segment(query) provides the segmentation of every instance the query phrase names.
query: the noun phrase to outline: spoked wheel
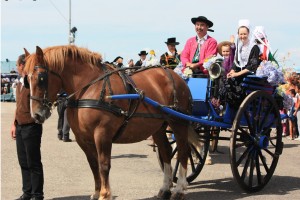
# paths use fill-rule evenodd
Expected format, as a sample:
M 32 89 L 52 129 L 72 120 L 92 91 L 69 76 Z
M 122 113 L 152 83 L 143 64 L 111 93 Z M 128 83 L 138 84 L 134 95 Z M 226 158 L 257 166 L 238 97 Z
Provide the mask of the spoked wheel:
M 271 178 L 274 172 L 280 155 L 281 155 L 283 147 L 282 138 L 282 129 L 280 116 L 278 107 L 273 97 L 270 95 L 262 91 L 256 91 L 247 96 L 241 105 L 238 111 L 233 124 L 233 130 L 231 139 L 230 152 L 231 169 L 234 177 L 240 186 L 247 192 L 256 192 L 262 189 L 268 182 Z
M 193 181 L 200 173 L 205 163 L 205 162 L 209 147 L 209 143 L 210 139 L 209 134 L 209 129 L 205 127 L 200 127 L 196 129 L 195 129 L 199 136 L 198 144 L 194 144 L 190 143 L 189 142 L 190 152 L 188 159 L 187 178 L 187 182 L 189 183 Z M 177 182 L 179 170 L 179 162 L 177 159 L 177 151 L 178 151 L 175 138 L 173 137 L 169 139 L 169 141 L 172 147 L 172 158 L 171 163 L 173 171 L 173 182 Z M 158 149 L 156 153 L 160 166 L 163 172 L 164 169 L 164 165 Z

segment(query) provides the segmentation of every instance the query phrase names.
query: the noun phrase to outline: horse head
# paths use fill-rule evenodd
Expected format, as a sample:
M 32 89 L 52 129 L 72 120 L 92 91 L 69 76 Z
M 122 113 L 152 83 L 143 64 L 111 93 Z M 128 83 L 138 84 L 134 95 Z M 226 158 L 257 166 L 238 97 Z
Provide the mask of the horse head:
M 25 70 L 25 74 L 28 74 L 24 78 L 24 86 L 30 89 L 30 102 L 31 116 L 35 119 L 37 123 L 43 123 L 46 119 L 50 117 L 53 103 L 56 100 L 58 91 L 62 88 L 62 80 L 59 74 L 51 70 L 50 66 L 48 66 L 45 59 L 43 50 L 37 46 L 36 49 L 36 53 L 29 55 L 28 51 L 25 48 L 26 61 Z

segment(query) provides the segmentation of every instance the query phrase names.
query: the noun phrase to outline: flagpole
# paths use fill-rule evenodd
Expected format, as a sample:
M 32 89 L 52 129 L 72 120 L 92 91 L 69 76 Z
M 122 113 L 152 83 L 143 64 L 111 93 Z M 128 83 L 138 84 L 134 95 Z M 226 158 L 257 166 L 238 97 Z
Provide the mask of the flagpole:
M 71 43 L 71 0 L 69 0 L 69 27 L 68 32 L 69 46 Z

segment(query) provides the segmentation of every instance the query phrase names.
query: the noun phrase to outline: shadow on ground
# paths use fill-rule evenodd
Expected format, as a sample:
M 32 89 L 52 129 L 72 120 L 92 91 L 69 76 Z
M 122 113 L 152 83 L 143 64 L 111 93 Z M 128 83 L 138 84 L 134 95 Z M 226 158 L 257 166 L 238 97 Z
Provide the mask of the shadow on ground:
M 284 176 L 273 176 L 269 183 L 260 191 L 256 193 L 246 193 L 241 189 L 237 183 L 233 178 L 221 179 L 206 181 L 200 181 L 192 183 L 189 185 L 186 197 L 187 200 L 212 199 L 217 200 L 215 199 L 220 199 L 232 200 L 244 198 L 248 197 L 252 197 L 254 200 L 256 196 L 273 195 L 282 196 L 294 191 L 300 189 L 300 178 L 296 177 Z M 199 192 L 193 192 L 192 189 L 198 189 L 203 187 L 203 191 Z M 140 199 L 138 200 L 153 200 L 157 198 L 155 197 Z
M 122 155 L 111 156 L 111 159 L 124 158 L 146 158 L 149 156 L 147 155 L 133 154 L 120 154 Z

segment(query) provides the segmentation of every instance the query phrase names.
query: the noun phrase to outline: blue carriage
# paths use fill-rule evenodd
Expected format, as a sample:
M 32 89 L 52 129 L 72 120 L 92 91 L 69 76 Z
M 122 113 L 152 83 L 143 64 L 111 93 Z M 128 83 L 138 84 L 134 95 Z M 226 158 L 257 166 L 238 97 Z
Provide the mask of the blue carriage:
M 279 157 L 282 153 L 283 146 L 282 137 L 282 128 L 281 121 L 283 117 L 279 112 L 279 108 L 275 98 L 276 92 L 276 87 L 270 85 L 265 78 L 260 77 L 253 75 L 249 75 L 244 78 L 242 83 L 246 96 L 239 107 L 235 108 L 226 103 L 223 115 L 218 114 L 210 101 L 210 97 L 214 90 L 214 84 L 207 75 L 200 78 L 189 78 L 186 82 L 190 89 L 193 100 L 193 110 L 192 115 L 186 115 L 163 106 L 149 98 L 145 97 L 144 101 L 170 114 L 189 121 L 194 124 L 195 129 L 199 135 L 199 142 L 202 143 L 202 148 L 198 148 L 194 145 L 190 143 L 189 169 L 188 170 L 187 181 L 192 182 L 201 172 L 205 163 L 209 149 L 210 143 L 212 143 L 212 151 L 216 150 L 217 146 L 218 140 L 230 140 L 230 162 L 233 175 L 238 184 L 247 192 L 255 192 L 261 190 L 268 182 L 271 178 L 276 168 Z M 127 98 L 136 99 L 140 96 L 136 94 L 128 94 L 126 95 L 115 95 L 111 97 L 114 99 L 122 99 Z M 173 167 L 173 182 L 177 181 L 179 162 L 174 160 Z M 173 146 L 172 156 L 175 157 L 177 151 L 175 138 L 168 140 Z M 219 134 L 221 130 L 230 132 L 229 137 L 221 137 Z M 158 148 L 157 153 L 161 168 L 163 169 L 163 164 Z

